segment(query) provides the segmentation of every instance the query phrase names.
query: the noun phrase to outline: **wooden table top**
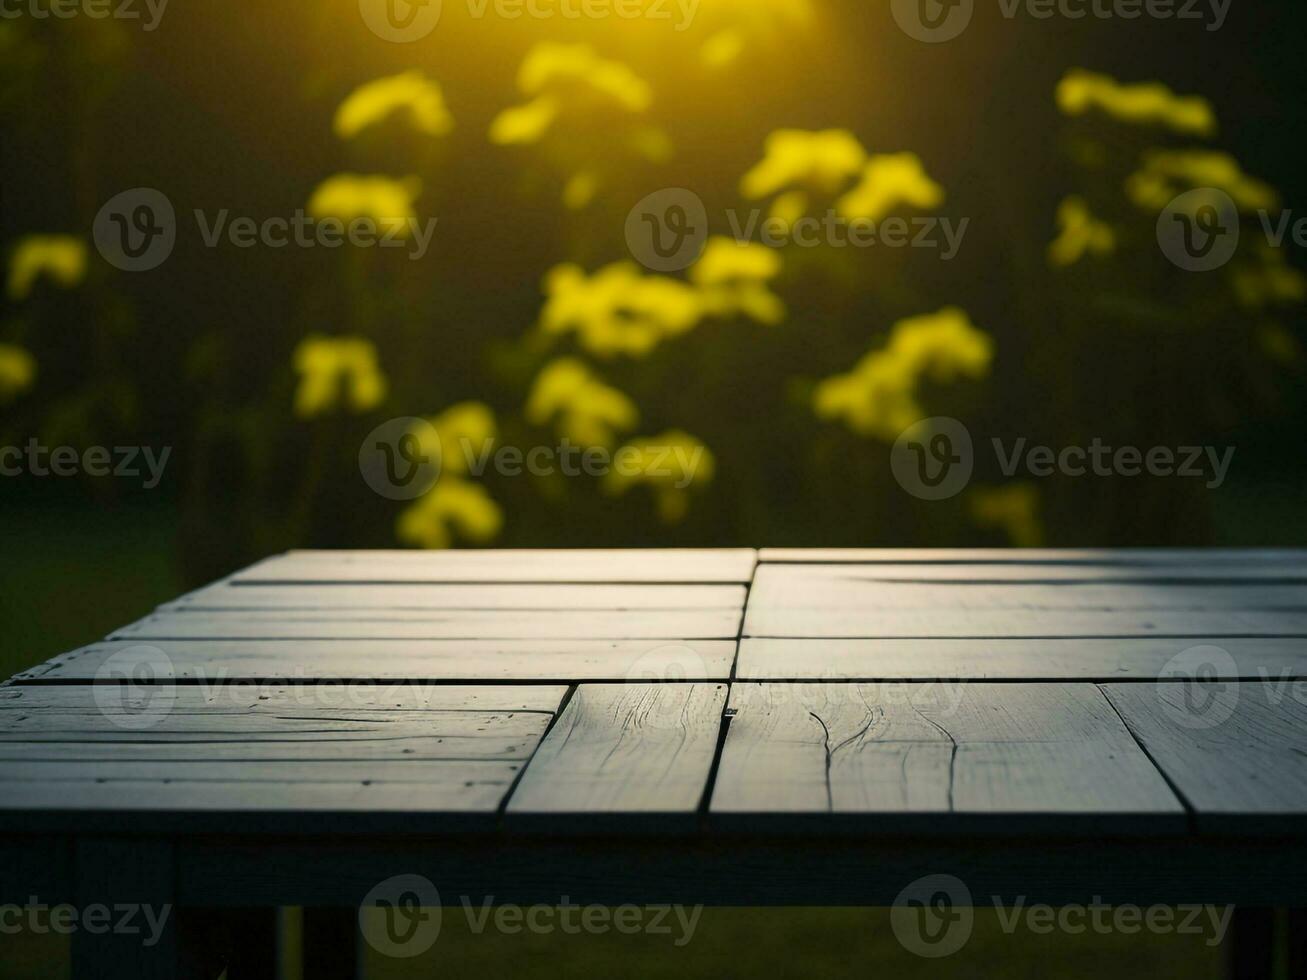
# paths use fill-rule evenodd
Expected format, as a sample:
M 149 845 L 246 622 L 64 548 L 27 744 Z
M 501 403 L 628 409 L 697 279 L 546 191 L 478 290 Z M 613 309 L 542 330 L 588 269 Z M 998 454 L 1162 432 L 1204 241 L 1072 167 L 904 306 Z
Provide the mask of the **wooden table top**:
M 1236 837 L 1301 836 L 1307 812 L 1307 551 L 821 551 L 740 549 L 695 551 L 293 552 L 271 558 L 173 601 L 94 644 L 52 659 L 0 685 L 0 830 L 23 833 L 281 834 L 807 835 Z

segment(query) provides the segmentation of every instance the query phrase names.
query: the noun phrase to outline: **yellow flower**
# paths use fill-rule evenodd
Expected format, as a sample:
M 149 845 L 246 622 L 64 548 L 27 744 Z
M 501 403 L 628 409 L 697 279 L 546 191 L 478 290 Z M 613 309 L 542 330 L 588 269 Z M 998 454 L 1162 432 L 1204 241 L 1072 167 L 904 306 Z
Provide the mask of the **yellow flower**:
M 447 474 L 427 493 L 397 518 L 396 535 L 401 542 L 428 549 L 444 549 L 452 546 L 454 536 L 476 543 L 487 543 L 499 535 L 504 523 L 503 512 L 483 486 Z
M 579 266 L 568 264 L 558 265 L 545 276 L 544 287 L 547 298 L 539 323 L 544 333 L 555 336 L 574 331 L 582 346 L 599 356 L 610 357 L 619 354 L 642 356 L 650 352 L 661 340 L 681 334 L 693 328 L 702 316 L 702 304 L 696 291 L 682 282 L 665 277 L 642 274 L 633 262 L 619 262 L 602 268 L 588 277 Z
M 886 348 L 866 354 L 851 372 L 827 378 L 818 384 L 814 396 L 814 411 L 821 418 L 842 420 L 857 434 L 893 441 L 901 432 L 925 416 L 916 396 L 922 379 L 948 384 L 963 377 L 977 379 L 987 376 L 994 352 L 991 337 L 974 327 L 965 313 L 956 307 L 947 307 L 936 313 L 907 318 L 894 324 Z
M 639 411 L 634 402 L 620 391 L 602 383 L 583 362 L 575 358 L 558 358 L 545 366 L 535 380 L 524 413 L 528 422 L 539 427 L 556 421 L 559 434 L 577 444 L 586 447 L 611 447 L 616 441 L 617 433 L 633 429 L 639 422 Z
M 589 45 L 540 42 L 529 51 L 519 71 L 518 86 L 523 94 L 532 97 L 528 103 L 501 111 L 490 124 L 490 140 L 499 145 L 530 143 L 539 141 L 558 119 L 565 105 L 585 109 L 591 107 L 613 108 L 628 113 L 642 113 L 652 104 L 652 92 L 648 84 L 624 64 L 601 58 Z
M 302 340 L 294 352 L 294 368 L 301 377 L 295 400 L 295 414 L 302 418 L 312 418 L 334 409 L 343 399 L 352 411 L 361 413 L 373 409 L 385 399 L 388 384 L 379 367 L 375 346 L 368 340 L 352 337 L 335 338 L 315 335 Z
M 471 462 L 492 448 L 497 436 L 497 423 L 492 409 L 483 402 L 468 401 L 453 405 L 437 416 L 425 420 L 430 425 L 415 427 L 414 434 L 418 437 L 420 454 L 440 458 L 442 475 L 466 476 L 471 467 Z M 433 438 L 439 445 L 430 444 Z
M 781 129 L 767 136 L 763 160 L 746 173 L 740 182 L 740 192 L 746 199 L 756 200 L 776 194 L 782 194 L 773 205 L 771 216 L 791 223 L 807 211 L 811 192 L 833 197 L 861 173 L 867 161 L 866 151 L 852 133 L 843 129 L 816 131 Z
M 1048 256 L 1050 264 L 1057 267 L 1065 267 L 1074 264 L 1087 254 L 1101 256 L 1109 254 L 1115 249 L 1115 234 L 1109 225 L 1094 218 L 1086 202 L 1078 196 L 1069 196 L 1060 204 L 1057 214 L 1057 221 L 1060 231 L 1058 237 L 1049 245 Z
M 419 71 L 414 70 L 391 76 L 380 78 L 359 86 L 338 106 L 333 125 L 336 135 L 343 139 L 353 138 L 365 129 L 382 122 L 393 114 L 401 111 L 407 113 L 409 123 L 418 131 L 434 136 L 443 136 L 452 129 L 453 119 L 446 107 L 440 85 L 428 79 Z
M 1258 252 L 1260 260 L 1257 265 L 1242 265 L 1235 268 L 1232 274 L 1236 294 L 1241 304 L 1250 309 L 1263 309 L 1273 305 L 1295 305 L 1307 300 L 1307 277 L 1286 262 L 1283 251 L 1264 242 Z
M 1002 529 L 1015 547 L 1040 547 L 1044 541 L 1044 530 L 1039 515 L 1039 491 L 1034 485 L 1027 483 L 1013 483 L 1000 487 L 989 488 L 977 487 L 969 495 L 969 508 L 973 519 L 980 527 Z
M 734 29 L 724 29 L 712 35 L 700 48 L 700 60 L 708 68 L 721 68 L 731 64 L 737 60 L 744 49 L 745 39 L 741 31 Z
M 615 451 L 612 468 L 605 476 L 603 486 L 606 493 L 615 496 L 622 495 L 635 485 L 644 484 L 651 486 L 660 519 L 669 524 L 679 523 L 688 513 L 690 488 L 711 482 L 715 472 L 715 458 L 701 441 L 680 430 L 670 430 L 657 437 L 633 440 Z
M 1055 96 L 1058 107 L 1065 115 L 1080 116 L 1095 108 L 1122 122 L 1139 125 L 1160 125 L 1179 133 L 1206 137 L 1214 134 L 1217 127 L 1215 115 L 1208 101 L 1198 96 L 1180 97 L 1161 83 L 1121 84 L 1109 76 L 1073 68 L 1065 75 L 1056 88 Z
M 722 236 L 714 236 L 709 239 L 701 256 L 688 272 L 689 278 L 699 288 L 706 314 L 719 317 L 744 315 L 767 325 L 777 325 L 785 319 L 786 311 L 783 301 L 771 292 L 767 284 L 781 272 L 781 257 L 776 251 L 755 243 L 741 242 Z
M 592 171 L 582 171 L 572 176 L 565 185 L 563 196 L 564 205 L 570 210 L 578 211 L 583 209 L 592 202 L 599 190 L 599 179 L 597 174 Z
M 76 287 L 84 278 L 87 266 L 87 250 L 84 242 L 72 236 L 62 235 L 31 235 L 20 239 L 10 258 L 7 294 L 11 300 L 19 301 L 28 297 L 35 282 L 42 277 L 64 288 Z
M 1160 211 L 1168 206 L 1182 191 L 1192 188 L 1213 188 L 1225 191 L 1243 213 L 1274 209 L 1278 204 L 1278 195 L 1269 185 L 1244 173 L 1236 160 L 1227 153 L 1204 150 L 1152 150 L 1145 154 L 1140 169 L 1126 180 L 1126 194 L 1137 206 Z
M 878 221 L 900 207 L 908 206 L 920 209 L 931 209 L 940 206 L 945 198 L 943 188 L 928 177 L 918 156 L 910 151 L 894 154 L 881 154 L 872 156 L 865 165 L 860 183 L 836 203 L 837 211 L 847 219 L 863 219 Z
M 307 211 L 316 218 L 335 218 L 347 224 L 357 219 L 371 219 L 378 229 L 402 238 L 410 236 L 416 217 L 413 204 L 422 191 L 422 180 L 414 175 L 400 180 L 383 176 L 342 173 L 328 178 L 318 185 L 309 199 Z
M 32 386 L 36 376 L 36 362 L 30 353 L 19 347 L 7 344 L 0 344 L 0 401 L 9 401 Z

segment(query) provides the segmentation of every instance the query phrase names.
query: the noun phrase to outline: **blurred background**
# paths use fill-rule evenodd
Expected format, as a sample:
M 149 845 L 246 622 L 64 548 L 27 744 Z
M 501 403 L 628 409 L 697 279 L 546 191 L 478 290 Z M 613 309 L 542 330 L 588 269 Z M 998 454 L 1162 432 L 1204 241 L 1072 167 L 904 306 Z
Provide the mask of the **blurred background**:
M 168 457 L 156 485 L 141 477 L 35 475 L 30 465 L 0 479 L 6 560 L 0 566 L 6 673 L 97 636 L 184 588 L 286 547 L 1228 545 L 1305 544 L 1301 246 L 1268 246 L 1259 210 L 1277 222 L 1307 197 L 1297 150 L 1307 123 L 1300 46 L 1307 10 L 1288 2 L 1195 7 L 1197 19 L 1044 18 L 983 1 L 957 38 L 927 44 L 902 29 L 890 4 L 850 0 L 703 0 L 695 6 L 640 0 L 641 17 L 505 16 L 517 7 L 446 0 L 438 23 L 409 43 L 396 42 L 370 0 L 321 0 L 313 4 L 134 6 L 140 18 L 34 17 L 24 4 L 0 21 L 0 245 L 7 268 L 0 327 L 0 446 L 137 447 Z M 467 471 L 445 445 L 445 475 L 424 498 L 399 502 L 373 491 L 359 473 L 359 448 L 378 425 L 396 417 L 426 418 L 450 445 L 678 448 L 698 454 L 694 472 L 619 478 Z M 992 438 L 1035 445 L 1235 448 L 1226 479 L 1005 474 L 988 445 Z M 959 418 L 980 447 L 967 491 L 935 503 L 903 491 L 889 467 L 896 433 L 927 415 Z M 1234 258 L 1212 273 L 1183 270 L 1160 249 L 1154 227 L 1172 195 L 1214 185 L 1237 203 L 1243 232 Z M 831 214 L 873 221 L 934 219 L 965 231 L 955 249 L 761 241 L 731 247 L 751 222 Z M 147 271 L 118 269 L 92 235 L 106 202 L 139 187 L 161 192 L 175 210 L 175 245 Z M 703 203 L 709 241 L 694 264 L 666 271 L 627 234 L 633 206 L 664 188 L 685 188 Z M 407 248 L 308 247 L 205 237 L 217 221 L 292 219 L 369 216 Z M 429 243 L 413 234 L 435 218 Z
M 0 23 L 0 257 L 0 447 L 136 448 L 138 476 L 42 475 L 25 462 L 0 479 L 0 676 L 96 638 L 183 590 L 286 547 L 1307 545 L 1302 246 L 1267 244 L 1261 211 L 1276 222 L 1307 202 L 1300 150 L 1307 127 L 1306 7 L 1286 1 L 1196 6 L 1197 19 L 1043 18 L 980 0 L 963 32 L 928 44 L 900 25 L 910 5 L 854 0 L 636 0 L 637 18 L 509 17 L 503 4 L 445 0 L 438 24 L 401 43 L 393 15 L 427 18 L 433 9 L 346 1 L 133 5 L 137 17 L 39 16 L 42 2 L 7 5 Z M 771 971 L 798 942 L 808 963 L 836 949 L 888 963 L 888 934 L 837 912 L 716 918 L 692 951 L 642 956 L 647 975 Z M 1206 945 L 1121 939 L 982 944 L 952 966 L 971 976 L 997 956 L 1006 975 L 1214 974 L 1220 962 Z M 1235 448 L 1225 478 L 1006 474 L 987 445 L 1011 445 Z M 923 501 L 895 481 L 889 459 L 899 432 L 931 415 L 961 420 L 978 446 L 971 485 L 946 501 Z M 416 501 L 377 494 L 360 474 L 359 449 L 379 424 L 408 416 L 428 420 L 444 451 L 443 477 Z M 679 448 L 695 467 L 617 477 L 474 471 L 455 446 L 554 447 L 569 445 L 652 456 Z M 1236 204 L 1238 250 L 1212 272 L 1190 272 L 1168 257 L 1155 230 L 1176 194 L 1214 186 Z M 142 187 L 162 193 L 176 214 L 172 250 L 152 268 L 129 272 L 96 235 L 111 200 Z M 756 224 L 827 216 L 880 223 L 897 218 L 965 231 L 955 247 L 850 246 L 825 230 L 814 243 L 763 240 Z M 335 248 L 205 237 L 216 222 L 293 220 L 368 217 L 407 248 Z M 689 261 L 669 262 L 639 242 L 640 202 L 672 187 L 703 204 Z M 545 970 L 558 951 L 533 939 L 495 949 L 493 966 Z M 6 945 L 0 975 L 53 976 L 47 950 Z M 442 944 L 442 956 L 486 970 L 486 944 Z M 167 462 L 152 483 L 141 455 Z

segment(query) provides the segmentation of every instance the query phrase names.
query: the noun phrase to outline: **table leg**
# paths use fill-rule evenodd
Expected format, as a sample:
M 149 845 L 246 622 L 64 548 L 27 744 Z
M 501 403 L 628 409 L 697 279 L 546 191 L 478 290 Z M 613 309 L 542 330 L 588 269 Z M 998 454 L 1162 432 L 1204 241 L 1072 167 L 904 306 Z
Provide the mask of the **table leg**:
M 1274 971 L 1275 935 L 1275 914 L 1272 908 L 1237 908 L 1233 915 L 1229 943 L 1229 975 L 1232 980 L 1272 980 Z
M 1287 921 L 1288 931 L 1288 980 L 1307 980 L 1307 908 L 1293 908 L 1288 911 Z
M 307 908 L 303 910 L 302 930 L 303 976 L 315 980 L 354 980 L 361 975 L 357 908 Z

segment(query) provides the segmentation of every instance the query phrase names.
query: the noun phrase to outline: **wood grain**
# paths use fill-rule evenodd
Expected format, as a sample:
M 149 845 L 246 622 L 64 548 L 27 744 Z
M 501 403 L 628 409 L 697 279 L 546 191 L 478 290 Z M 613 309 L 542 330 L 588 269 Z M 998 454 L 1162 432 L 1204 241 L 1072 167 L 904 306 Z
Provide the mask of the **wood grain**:
M 1198 829 L 1213 833 L 1258 834 L 1302 834 L 1307 810 L 1307 682 L 1207 682 L 1175 680 L 1149 685 L 1106 685 L 1103 690 L 1131 730 L 1193 810 Z
M 403 585 L 391 584 L 237 585 L 225 580 L 201 588 L 159 608 L 169 610 L 337 609 L 562 610 L 618 610 L 742 609 L 745 596 L 745 587 L 736 585 L 476 585 L 454 584 Z
M 710 807 L 713 822 L 729 829 L 761 832 L 794 830 L 911 833 L 1150 833 L 1183 830 L 1184 810 L 1100 692 L 1091 684 L 948 685 L 938 684 L 838 685 L 735 684 L 730 695 L 731 718 Z
M 531 761 L 508 805 L 507 816 L 513 826 L 576 832 L 607 830 L 686 831 L 694 828 L 715 752 L 728 687 L 719 683 L 685 685 L 581 685 Z
M 1080 564 L 1121 565 L 1190 563 L 1204 566 L 1233 563 L 1250 565 L 1283 562 L 1307 564 L 1307 549 L 1281 548 L 1234 549 L 1204 548 L 1066 549 L 951 549 L 947 548 L 899 549 L 811 549 L 765 548 L 759 551 L 759 560 L 764 563 L 929 564 L 1044 564 L 1057 565 Z
M 1146 637 L 1150 636 L 1218 639 L 1226 637 L 1255 636 L 1307 637 L 1307 612 L 1229 609 L 1210 612 L 1135 610 L 1116 611 L 1021 609 L 976 609 L 960 610 L 794 609 L 760 606 L 751 602 L 746 613 L 744 636 L 814 638 L 884 638 L 909 637 L 932 638 Z
M 296 584 L 335 582 L 589 583 L 748 583 L 757 557 L 752 549 L 632 549 L 628 550 L 528 550 L 413 552 L 397 551 L 294 551 L 264 560 L 232 576 L 233 581 Z
M 740 611 L 727 609 L 607 611 L 441 611 L 324 609 L 320 610 L 262 610 L 215 612 L 160 612 L 117 630 L 110 638 L 143 640 L 224 639 L 454 639 L 477 640 L 524 639 L 734 639 L 739 633 Z
M 660 681 L 728 680 L 736 650 L 735 640 L 501 640 L 376 640 L 216 641 L 188 640 L 162 642 L 155 657 L 160 679 L 194 683 L 342 681 L 485 682 Z M 110 641 L 78 649 L 16 676 L 17 683 L 90 682 L 113 669 L 116 661 L 140 644 L 129 641 Z
M 1120 639 L 786 639 L 746 638 L 741 644 L 736 676 L 742 680 L 933 680 L 937 679 L 994 680 L 1074 680 L 1097 681 L 1155 679 L 1167 663 L 1193 645 L 1187 640 L 1152 638 Z M 1230 654 L 1230 661 L 1216 664 L 1217 676 L 1257 680 L 1273 678 L 1307 678 L 1307 640 L 1296 638 L 1254 637 L 1222 639 L 1220 646 Z

